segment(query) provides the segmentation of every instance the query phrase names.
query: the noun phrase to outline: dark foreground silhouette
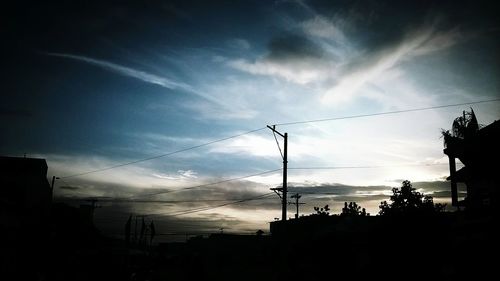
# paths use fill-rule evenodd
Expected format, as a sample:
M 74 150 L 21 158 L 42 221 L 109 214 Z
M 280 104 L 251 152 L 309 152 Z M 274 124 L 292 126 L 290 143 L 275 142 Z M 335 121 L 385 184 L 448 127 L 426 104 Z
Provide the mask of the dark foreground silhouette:
M 11 277 L 2 280 L 259 280 L 319 280 L 345 278 L 365 278 L 391 280 L 477 280 L 495 273 L 498 249 L 498 236 L 495 216 L 491 215 L 479 217 L 464 212 L 444 213 L 422 216 L 307 216 L 284 222 L 273 222 L 272 235 L 246 235 L 214 234 L 207 237 L 195 237 L 184 243 L 168 243 L 152 246 L 128 244 L 124 241 L 105 238 L 83 220 L 77 209 L 62 205 L 54 205 L 50 228 L 26 229 L 2 239 L 2 275 Z

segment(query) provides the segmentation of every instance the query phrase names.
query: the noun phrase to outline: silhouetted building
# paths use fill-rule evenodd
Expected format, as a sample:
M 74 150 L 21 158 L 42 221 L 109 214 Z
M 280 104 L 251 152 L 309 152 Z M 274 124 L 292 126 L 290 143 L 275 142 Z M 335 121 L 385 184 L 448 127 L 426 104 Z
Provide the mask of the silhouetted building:
M 2 269 L 9 272 L 1 274 L 9 279 L 24 280 L 35 280 L 36 273 L 41 271 L 42 261 L 47 260 L 42 256 L 49 251 L 47 244 L 50 240 L 50 224 L 51 190 L 49 183 L 46 177 L 47 171 L 47 165 L 44 159 L 9 157 L 0 156 L 0 224 L 1 240 L 0 262 Z
M 500 156 L 500 123 L 498 120 L 482 128 L 478 124 L 474 113 L 471 109 L 471 112 L 464 112 L 462 116 L 455 119 L 452 128 L 452 132 L 447 131 L 443 133 L 445 146 L 444 153 L 449 156 L 450 176 L 446 179 L 451 181 L 452 206 L 464 206 L 471 210 L 487 210 L 498 205 L 498 189 L 500 188 L 499 167 L 496 163 Z M 465 183 L 467 189 L 465 199 L 459 202 L 457 183 Z M 456 171 L 455 161 L 458 158 L 465 166 Z
M 341 232 L 362 232 L 373 228 L 380 224 L 383 218 L 376 216 L 350 216 L 328 215 L 309 215 L 286 221 L 274 221 L 270 223 L 270 231 L 273 237 L 287 237 L 287 239 L 293 239 L 298 238 L 300 239 L 316 237 L 322 237 Z
M 8 157 L 0 156 L 0 184 L 1 188 L 0 197 L 0 201 L 1 215 L 0 224 L 7 229 L 13 230 L 18 228 L 41 223 L 48 218 L 52 197 L 52 192 L 47 177 L 47 162 L 43 159 L 12 157 Z

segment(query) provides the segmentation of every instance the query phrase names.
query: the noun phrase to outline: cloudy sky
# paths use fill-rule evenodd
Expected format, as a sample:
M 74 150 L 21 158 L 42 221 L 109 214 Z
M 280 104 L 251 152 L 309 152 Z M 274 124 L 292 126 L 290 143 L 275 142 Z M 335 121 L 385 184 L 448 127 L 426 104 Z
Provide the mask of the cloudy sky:
M 280 203 L 277 195 L 269 195 L 269 188 L 281 185 L 281 155 L 271 131 L 265 125 L 279 124 L 276 129 L 289 134 L 289 183 L 291 191 L 303 193 L 301 211 L 309 215 L 315 206 L 330 205 L 337 214 L 345 201 L 355 201 L 375 215 L 378 211 L 378 204 L 390 194 L 390 189 L 407 179 L 440 202 L 448 202 L 447 161 L 442 152 L 441 129 L 449 129 L 454 118 L 470 107 L 466 105 L 403 113 L 296 124 L 289 123 L 499 99 L 499 25 L 491 1 L 281 1 L 74 1 L 11 4 L 2 8 L 0 127 L 2 134 L 0 155 L 46 158 L 49 166 L 49 174 L 61 177 L 56 183 L 56 196 L 72 202 L 77 198 L 100 197 L 102 207 L 96 213 L 96 223 L 109 232 L 119 232 L 129 213 L 150 215 L 165 233 L 212 232 L 224 227 L 229 232 L 252 232 L 260 228 L 267 231 L 269 222 L 280 215 Z M 487 124 L 500 118 L 499 102 L 472 104 L 480 123 Z M 107 168 L 148 158 L 153 159 L 111 169 Z M 252 131 L 257 131 L 214 143 L 210 142 Z M 192 147 L 196 148 L 161 157 L 155 157 Z M 225 206 L 240 199 L 255 199 Z

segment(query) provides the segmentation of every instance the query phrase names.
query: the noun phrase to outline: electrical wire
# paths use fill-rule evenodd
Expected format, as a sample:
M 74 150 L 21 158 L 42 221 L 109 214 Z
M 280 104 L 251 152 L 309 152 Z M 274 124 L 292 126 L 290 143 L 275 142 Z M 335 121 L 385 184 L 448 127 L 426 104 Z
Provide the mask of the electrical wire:
M 272 173 L 283 170 L 281 168 L 280 169 L 276 169 L 229 179 L 219 181 L 200 185 L 192 186 L 174 190 L 168 190 L 152 193 L 135 195 L 130 197 L 122 198 L 94 198 L 102 202 L 132 203 L 185 203 L 208 202 L 227 201 L 240 200 L 238 199 L 218 199 L 196 200 L 137 200 L 137 198 L 147 197 L 176 192 L 199 188 L 239 180 Z M 428 164 L 409 164 L 387 165 L 357 166 L 332 166 L 310 167 L 289 167 L 288 170 L 324 170 L 347 169 L 370 169 L 394 167 L 415 167 L 436 166 L 449 165 L 446 163 L 432 163 Z M 68 200 L 85 200 L 80 198 L 59 198 L 63 201 Z M 459 166 L 464 164 L 457 163 L 458 167 Z
M 282 170 L 280 169 L 273 169 L 275 170 L 270 170 L 254 174 L 238 177 L 219 181 L 205 184 L 187 187 L 182 188 L 173 190 L 168 190 L 156 192 L 155 193 L 143 194 L 132 196 L 125 199 L 131 199 L 150 196 L 154 196 L 162 194 L 170 193 L 188 190 L 193 189 L 197 189 L 197 188 L 209 186 L 224 183 L 239 180 L 257 176 L 262 175 L 273 173 Z
M 107 199 L 99 200 L 99 202 L 124 203 L 153 203 L 166 204 L 187 203 L 196 203 L 217 202 L 226 202 L 238 200 L 242 200 L 244 198 L 232 198 L 230 199 L 210 199 L 188 200 L 139 200 L 117 199 Z
M 288 122 L 274 124 L 274 126 L 285 126 L 301 124 L 323 122 L 350 119 L 369 117 L 375 116 L 395 114 L 421 111 L 437 109 L 451 107 L 484 103 L 500 101 L 500 98 L 495 99 L 478 101 L 463 103 L 452 104 L 427 107 L 409 109 L 392 111 L 382 112 L 376 113 L 345 116 L 328 118 L 320 119 L 306 120 L 302 121 Z
M 169 156 L 190 150 L 191 150 L 206 146 L 216 143 L 221 142 L 249 134 L 266 129 L 268 127 L 264 127 L 252 130 L 242 133 L 219 139 L 197 145 L 185 148 L 167 153 L 145 158 L 133 161 L 123 163 L 103 168 L 89 171 L 60 177 L 62 179 L 71 178 L 89 174 L 101 172 L 121 167 L 139 163 L 148 161 L 160 158 Z
M 318 170 L 347 169 L 368 169 L 377 168 L 398 167 L 416 167 L 433 166 L 448 165 L 448 163 L 431 163 L 429 164 L 406 164 L 388 165 L 384 165 L 362 166 L 334 166 L 312 167 L 290 167 L 287 169 L 292 170 Z M 457 163 L 457 165 L 462 165 L 459 163 Z
M 274 126 L 284 126 L 301 124 L 310 123 L 331 121 L 347 119 L 351 119 L 375 116 L 412 112 L 452 107 L 500 101 L 500 98 L 487 100 L 477 101 L 462 103 L 452 104 L 429 107 L 402 110 L 356 115 L 346 116 L 300 121 L 280 123 L 274 124 Z M 248 131 L 242 133 L 219 139 L 193 146 L 174 151 L 167 153 L 123 163 L 103 168 L 80 173 L 59 177 L 62 179 L 76 177 L 105 171 L 121 167 L 165 157 L 206 146 L 242 136 L 266 129 L 268 127 L 263 127 Z
M 170 217 L 183 215 L 215 209 L 230 205 L 246 202 L 255 200 L 264 199 L 269 196 L 274 194 L 274 192 L 270 192 L 268 193 L 262 194 L 258 196 L 238 200 L 214 206 L 207 206 L 194 209 L 185 210 L 176 212 L 170 213 L 151 214 L 150 216 Z

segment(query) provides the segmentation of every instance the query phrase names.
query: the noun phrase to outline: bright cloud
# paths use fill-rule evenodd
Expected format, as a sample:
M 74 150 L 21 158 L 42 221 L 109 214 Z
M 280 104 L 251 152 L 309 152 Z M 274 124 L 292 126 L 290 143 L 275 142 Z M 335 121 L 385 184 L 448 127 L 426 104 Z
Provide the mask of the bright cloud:
M 300 84 L 306 84 L 315 81 L 324 79 L 327 77 L 328 65 L 323 65 L 323 62 L 319 61 L 315 64 L 314 62 L 282 62 L 278 63 L 273 61 L 266 60 L 266 59 L 257 61 L 253 63 L 240 59 L 228 62 L 228 65 L 236 69 L 247 72 L 252 74 L 276 76 L 286 79 L 285 80 Z
M 325 91 L 322 102 L 329 104 L 336 104 L 350 101 L 356 96 L 362 94 L 360 90 L 364 86 L 369 83 L 379 84 L 381 81 L 380 76 L 385 75 L 400 63 L 413 59 L 418 56 L 426 55 L 451 47 L 458 43 L 460 36 L 457 28 L 446 32 L 436 32 L 434 27 L 428 27 L 408 34 L 404 40 L 396 46 L 391 47 L 374 54 L 365 55 L 355 60 L 360 61 L 364 61 L 346 73 L 340 75 L 337 84 Z M 387 81 L 383 77 L 382 81 Z M 388 85 L 378 85 L 383 87 Z

